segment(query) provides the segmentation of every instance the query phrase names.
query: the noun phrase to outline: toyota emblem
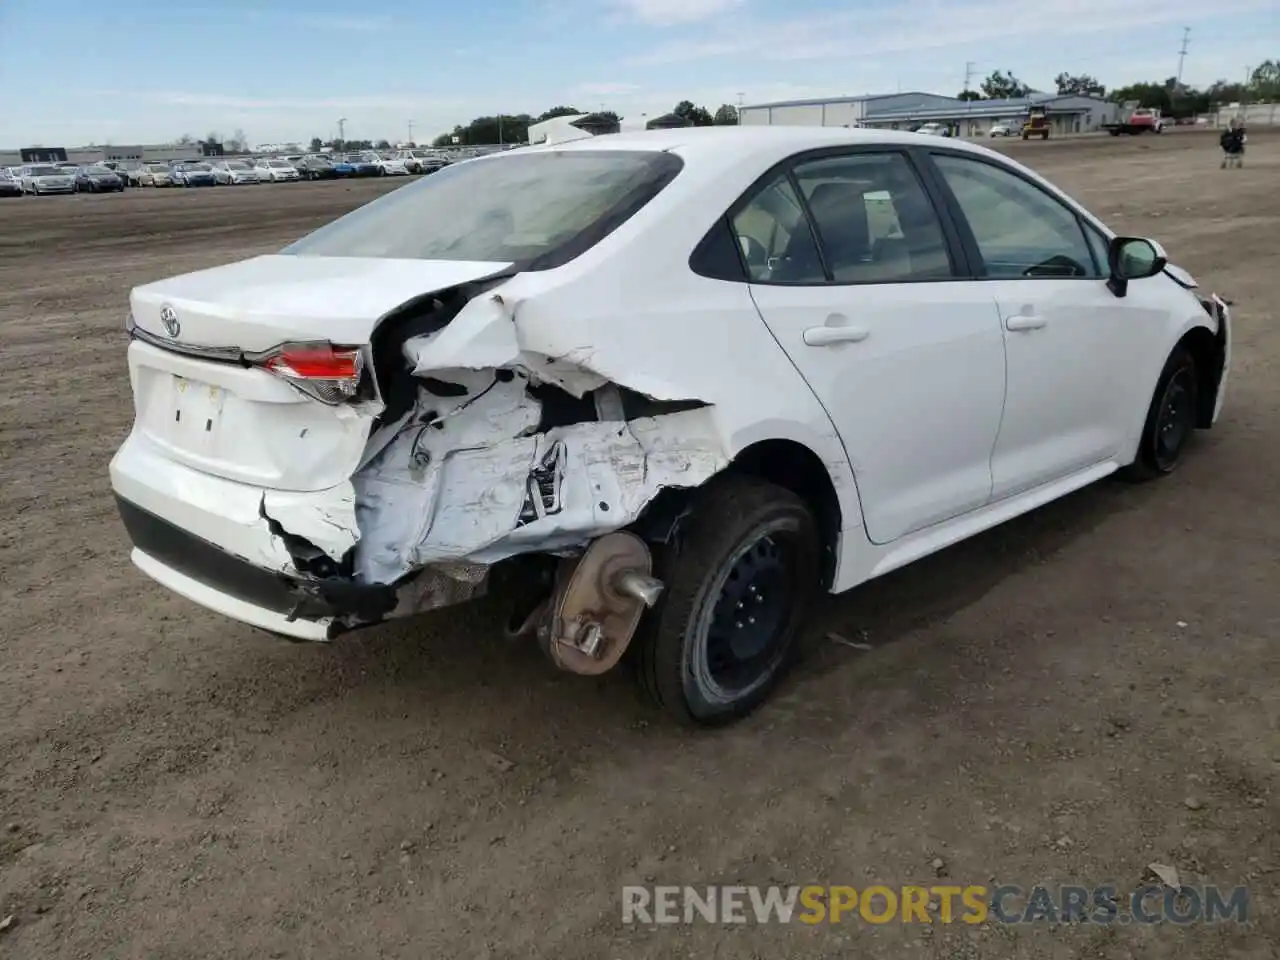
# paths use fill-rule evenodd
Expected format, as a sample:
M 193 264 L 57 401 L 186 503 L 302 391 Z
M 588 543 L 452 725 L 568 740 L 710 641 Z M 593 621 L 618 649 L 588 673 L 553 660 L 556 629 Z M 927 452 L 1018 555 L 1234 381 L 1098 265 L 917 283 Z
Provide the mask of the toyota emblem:
M 173 338 L 177 338 L 181 330 L 180 323 L 176 312 L 170 305 L 164 305 L 160 312 L 160 320 L 167 334 Z

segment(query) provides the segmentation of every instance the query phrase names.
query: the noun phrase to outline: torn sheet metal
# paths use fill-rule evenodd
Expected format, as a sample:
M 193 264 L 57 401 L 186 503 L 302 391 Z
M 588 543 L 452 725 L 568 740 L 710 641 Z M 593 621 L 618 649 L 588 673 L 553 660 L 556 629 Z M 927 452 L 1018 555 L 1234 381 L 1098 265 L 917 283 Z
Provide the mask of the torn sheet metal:
M 306 540 L 338 564 L 361 537 L 357 523 L 355 489 L 352 483 L 346 482 L 323 493 L 301 498 L 294 494 L 271 491 L 264 492 L 260 513 L 269 523 L 273 521 L 286 531 L 302 533 Z
M 502 368 L 522 370 L 533 382 L 552 384 L 576 397 L 581 397 L 614 381 L 624 383 L 623 378 L 611 378 L 593 366 L 594 349 L 591 345 L 567 346 L 549 354 L 547 345 L 528 342 L 524 327 L 516 320 L 524 303 L 512 295 L 495 293 L 469 302 L 448 325 L 438 331 L 407 339 L 403 347 L 403 353 L 415 376 L 427 376 L 440 369 L 459 368 L 471 369 Z M 656 400 L 679 400 L 692 399 L 685 393 L 640 371 L 629 370 L 625 379 L 626 386 Z
M 441 398 L 421 389 L 415 413 L 391 442 L 355 478 L 356 516 L 362 536 L 355 555 L 355 578 L 366 583 L 390 582 L 415 569 L 444 561 L 493 562 L 524 552 L 550 552 L 579 547 L 593 538 L 631 523 L 661 488 L 699 486 L 729 463 L 706 408 L 629 421 L 616 420 L 584 422 L 537 432 L 542 406 L 527 392 L 528 378 L 508 370 L 443 370 L 433 367 L 430 376 L 439 382 L 466 386 L 467 396 Z

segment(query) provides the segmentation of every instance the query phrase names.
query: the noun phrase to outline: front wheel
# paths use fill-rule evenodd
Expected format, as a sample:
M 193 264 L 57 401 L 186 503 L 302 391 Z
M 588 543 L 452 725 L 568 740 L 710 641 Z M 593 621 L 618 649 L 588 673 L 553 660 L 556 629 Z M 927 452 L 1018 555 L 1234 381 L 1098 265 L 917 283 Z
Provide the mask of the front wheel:
M 748 714 L 765 700 L 794 658 L 798 637 L 819 582 L 820 546 L 816 521 L 810 508 L 791 491 L 751 477 L 731 476 L 707 487 L 684 528 L 679 543 L 656 555 L 656 571 L 667 587 L 657 607 L 647 615 L 632 646 L 639 679 L 647 694 L 683 724 L 698 726 L 719 725 Z
M 1157 383 L 1148 412 L 1135 461 L 1121 471 L 1121 477 L 1131 482 L 1142 482 L 1171 474 L 1181 463 L 1184 450 L 1194 431 L 1197 417 L 1199 384 L 1195 359 L 1189 350 L 1180 346 L 1169 357 Z

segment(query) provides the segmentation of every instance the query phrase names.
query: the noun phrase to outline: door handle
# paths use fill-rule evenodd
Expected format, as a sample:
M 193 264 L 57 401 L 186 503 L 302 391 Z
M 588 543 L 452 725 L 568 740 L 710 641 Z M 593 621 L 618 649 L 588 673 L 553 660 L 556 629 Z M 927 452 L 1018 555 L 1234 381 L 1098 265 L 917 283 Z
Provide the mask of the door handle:
M 1042 328 L 1047 325 L 1047 320 L 1043 317 L 1031 315 L 1017 315 L 1008 318 L 1006 322 L 1006 328 L 1011 331 L 1028 331 Z
M 823 346 L 864 341 L 869 335 L 869 331 L 863 328 L 848 326 L 818 326 L 803 330 L 803 340 L 806 345 L 813 346 Z

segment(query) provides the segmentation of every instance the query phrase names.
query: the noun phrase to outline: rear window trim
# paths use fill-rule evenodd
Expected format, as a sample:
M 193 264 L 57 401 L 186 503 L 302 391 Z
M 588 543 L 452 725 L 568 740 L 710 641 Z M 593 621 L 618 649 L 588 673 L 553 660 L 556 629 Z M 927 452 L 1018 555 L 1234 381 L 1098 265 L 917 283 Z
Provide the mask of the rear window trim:
M 560 244 L 534 256 L 512 260 L 504 258 L 513 265 L 505 271 L 513 273 L 546 271 L 566 265 L 596 246 L 662 193 L 686 166 L 679 154 L 664 150 L 569 149 L 539 151 L 540 156 L 552 153 L 568 156 L 595 158 L 641 157 L 647 160 L 655 175 L 644 184 L 627 193 L 593 222 Z M 465 164 L 455 165 L 460 169 L 475 163 L 499 163 L 522 159 L 530 154 L 496 155 L 472 158 Z M 295 252 L 293 248 L 308 239 L 309 234 L 280 251 L 284 255 L 307 256 L 341 256 L 335 253 L 316 254 Z M 418 182 L 430 186 L 434 177 Z M 334 220 L 318 229 L 324 229 L 339 221 Z

